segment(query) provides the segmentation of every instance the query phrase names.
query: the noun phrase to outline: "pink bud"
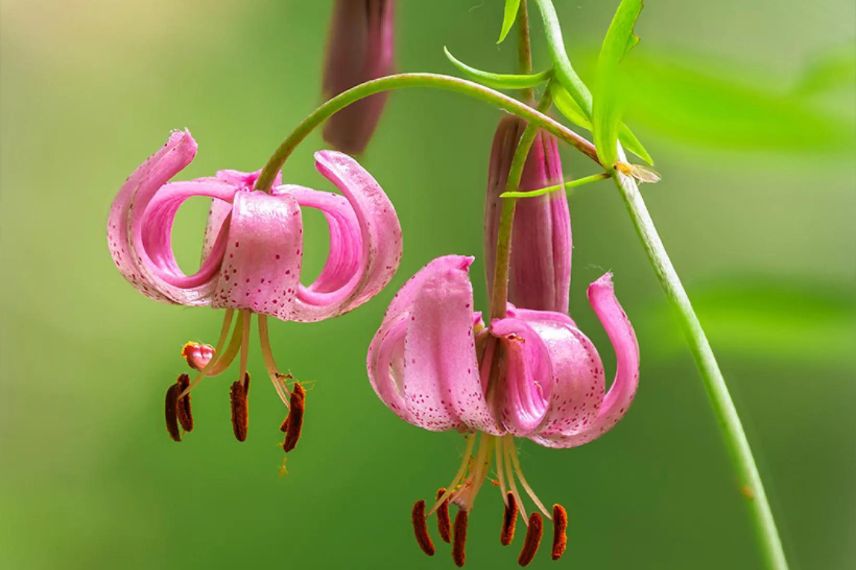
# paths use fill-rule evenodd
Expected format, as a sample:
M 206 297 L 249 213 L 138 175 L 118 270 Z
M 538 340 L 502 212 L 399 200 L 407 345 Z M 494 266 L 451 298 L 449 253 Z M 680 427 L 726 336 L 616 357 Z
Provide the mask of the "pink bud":
M 568 203 L 564 190 L 558 190 L 547 195 L 518 199 L 513 228 L 509 280 L 509 302 L 523 308 L 567 313 L 571 270 L 572 238 Z M 514 117 L 506 117 L 501 120 L 494 137 L 491 152 L 485 208 L 485 247 L 488 290 L 491 292 L 496 253 L 496 240 L 503 198 L 498 197 L 504 192 L 513 155 L 525 126 L 523 121 Z M 533 190 L 562 183 L 563 176 L 556 138 L 541 131 L 535 139 L 526 161 L 520 185 L 522 191 Z
M 323 82 L 323 93 L 326 99 L 334 96 L 360 83 L 390 74 L 393 70 L 393 46 L 394 0 L 336 0 L 331 25 Z M 378 122 L 388 94 L 384 93 L 371 96 L 347 107 L 329 119 L 323 133 L 325 140 L 338 149 L 351 154 L 359 154 L 364 150 Z

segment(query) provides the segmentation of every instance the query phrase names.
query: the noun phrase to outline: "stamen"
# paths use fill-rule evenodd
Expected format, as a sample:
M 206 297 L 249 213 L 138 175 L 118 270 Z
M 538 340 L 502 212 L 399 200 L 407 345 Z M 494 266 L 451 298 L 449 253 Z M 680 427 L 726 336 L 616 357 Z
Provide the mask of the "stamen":
M 305 407 L 305 391 L 300 383 L 295 383 L 290 397 L 289 404 L 290 411 L 281 429 L 285 432 L 285 439 L 283 445 L 283 450 L 287 453 L 294 449 L 297 444 L 301 434 Z
M 567 545 L 567 511 L 562 505 L 556 504 L 553 507 L 553 516 L 554 532 L 551 555 L 553 560 L 558 560 L 565 552 Z
M 243 379 L 235 382 L 231 386 L 230 392 L 231 410 L 231 416 L 234 434 L 239 443 L 246 440 L 248 428 L 248 394 L 250 379 L 249 373 L 244 373 Z
M 244 317 L 241 322 L 241 335 L 240 358 L 240 369 L 239 378 L 244 378 L 247 371 L 249 343 L 249 331 L 253 314 L 248 310 L 242 310 L 240 314 Z
M 506 502 L 500 539 L 503 546 L 509 546 L 513 540 L 515 532 L 518 512 L 517 502 L 512 493 L 508 492 L 506 496 Z
M 540 545 L 543 533 L 543 520 L 540 513 L 535 512 L 530 517 L 526 535 L 523 547 L 518 558 L 518 562 L 520 566 L 527 566 L 533 559 Z
M 498 445 L 502 454 L 503 454 L 506 468 L 509 486 L 512 494 L 521 513 L 524 520 L 524 524 L 528 525 L 528 517 L 527 512 L 517 488 L 515 481 L 514 471 L 509 453 L 508 445 L 504 443 L 511 443 L 510 436 L 505 436 L 500 441 Z
M 462 489 L 455 497 L 455 502 L 465 510 L 471 510 L 488 474 L 488 468 L 495 445 L 496 438 L 483 432 L 480 439 L 479 449 L 472 462 L 472 469 Z
M 273 385 L 278 395 L 283 403 L 288 407 L 288 394 L 287 390 L 284 386 L 284 379 L 291 378 L 289 374 L 284 375 L 279 372 L 271 349 L 266 315 L 258 314 L 258 325 L 261 350 L 266 369 Z
M 190 394 L 185 392 L 189 385 L 190 381 L 188 374 L 181 374 L 176 382 L 182 395 L 178 397 L 177 404 L 177 419 L 184 430 L 188 432 L 192 431 L 193 427 L 193 421 L 191 407 Z
M 419 546 L 429 557 L 435 555 L 435 548 L 432 540 L 427 530 L 425 512 L 425 500 L 419 500 L 414 505 L 412 511 L 412 522 L 416 539 Z
M 505 463 L 503 442 L 499 439 L 496 444 L 496 471 L 501 494 L 504 500 L 508 495 L 508 491 L 506 481 L 504 465 Z M 506 506 L 508 503 L 506 500 Z
M 466 558 L 465 547 L 467 534 L 468 516 L 468 511 L 460 508 L 457 513 L 455 518 L 452 551 L 453 562 L 459 567 L 463 566 Z
M 476 438 L 474 433 L 466 435 L 467 443 L 463 456 L 463 460 L 459 468 L 445 492 L 434 504 L 428 514 L 429 516 L 435 512 L 443 502 L 449 500 L 451 496 L 456 489 L 464 475 L 470 462 Z
M 438 530 L 441 538 L 444 542 L 449 543 L 451 542 L 451 524 L 449 510 L 449 501 L 446 500 L 441 502 L 436 511 L 438 523 Z M 446 489 L 441 487 L 437 492 L 436 496 L 437 500 L 440 500 L 446 492 Z
M 178 397 L 181 389 L 177 383 L 170 385 L 165 396 L 165 413 L 166 427 L 169 434 L 172 439 L 177 442 L 181 442 L 181 434 L 178 423 Z
M 522 470 L 515 446 L 512 439 L 509 438 L 508 442 L 509 452 L 514 468 L 514 471 L 518 479 L 531 499 L 548 519 L 553 519 L 551 514 L 542 503 L 526 480 Z

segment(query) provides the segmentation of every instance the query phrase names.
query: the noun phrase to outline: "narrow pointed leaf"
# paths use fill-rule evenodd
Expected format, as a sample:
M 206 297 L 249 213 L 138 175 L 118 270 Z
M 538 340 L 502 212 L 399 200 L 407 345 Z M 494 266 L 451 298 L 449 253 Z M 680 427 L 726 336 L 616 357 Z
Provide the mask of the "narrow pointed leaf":
M 597 67 L 597 78 L 593 108 L 594 142 L 602 162 L 607 165 L 612 165 L 618 160 L 617 148 L 623 104 L 622 97 L 624 90 L 618 76 L 620 63 L 627 53 L 639 40 L 634 37 L 633 29 L 643 6 L 642 0 L 622 0 L 608 29 L 602 45 Z
M 551 93 L 553 100 L 555 106 L 565 118 L 574 124 L 592 132 L 592 124 L 590 120 L 586 118 L 582 110 L 573 98 L 559 85 L 554 83 L 551 87 Z M 648 164 L 653 164 L 653 159 L 638 139 L 626 125 L 621 124 L 619 128 L 619 141 L 624 145 L 627 150 L 640 158 Z
M 521 0 L 506 0 L 504 8 L 503 22 L 499 38 L 496 44 L 499 44 L 503 42 L 510 30 L 516 20 Z
M 454 57 L 454 55 L 444 46 L 444 51 L 446 56 L 453 65 L 462 73 L 469 78 L 489 87 L 497 89 L 522 89 L 534 87 L 548 80 L 551 74 L 550 70 L 546 70 L 538 73 L 530 74 L 502 74 L 494 73 L 478 69 L 468 65 Z
M 592 98 L 589 89 L 575 71 L 566 52 L 561 27 L 554 7 L 551 0 L 534 0 L 542 18 L 549 52 L 553 64 L 555 77 L 559 83 L 573 99 L 586 117 L 590 117 L 592 112 Z

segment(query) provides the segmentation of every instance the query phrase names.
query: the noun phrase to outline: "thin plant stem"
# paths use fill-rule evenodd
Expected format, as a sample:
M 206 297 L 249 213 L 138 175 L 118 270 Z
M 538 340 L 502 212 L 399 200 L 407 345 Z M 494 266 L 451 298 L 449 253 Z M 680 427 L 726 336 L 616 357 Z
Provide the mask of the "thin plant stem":
M 491 319 L 505 317 L 508 298 L 508 286 L 512 231 L 517 199 L 511 198 L 502 201 L 497 233 L 496 252 L 496 259 L 492 284 L 490 313 Z M 514 192 L 518 190 L 526 160 L 539 129 L 539 124 L 529 122 L 522 133 L 511 162 L 504 192 Z M 549 108 L 552 102 L 548 84 L 538 105 L 538 110 L 542 112 Z
M 736 489 L 747 502 L 753 519 L 762 551 L 768 567 L 777 570 L 787 570 L 788 566 L 783 547 L 753 454 L 739 416 L 709 342 L 654 224 L 634 179 L 621 173 L 615 173 L 616 184 L 651 263 L 668 299 L 676 310 L 709 398 L 721 432 L 738 478 Z M 619 146 L 619 160 L 627 160 Z
M 527 75 L 531 74 L 533 70 L 529 22 L 527 0 L 521 0 L 518 10 L 517 22 L 518 36 L 518 69 L 520 74 Z M 530 105 L 534 102 L 534 91 L 532 87 L 522 90 L 522 99 Z
M 355 102 L 377 93 L 394 90 L 418 87 L 432 88 L 454 92 L 488 103 L 528 121 L 563 140 L 596 162 L 598 162 L 596 149 L 592 143 L 556 120 L 509 96 L 474 82 L 449 75 L 426 73 L 402 73 L 383 77 L 357 85 L 324 102 L 302 121 L 283 141 L 265 165 L 255 185 L 256 190 L 269 191 L 277 173 L 299 143 L 328 118 L 337 112 Z

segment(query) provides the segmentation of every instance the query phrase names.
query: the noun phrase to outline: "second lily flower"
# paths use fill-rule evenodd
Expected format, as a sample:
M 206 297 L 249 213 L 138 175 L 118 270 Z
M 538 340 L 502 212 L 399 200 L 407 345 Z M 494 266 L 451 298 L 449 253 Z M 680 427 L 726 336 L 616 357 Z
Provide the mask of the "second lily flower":
M 565 547 L 566 510 L 558 504 L 548 511 L 524 477 L 513 438 L 524 437 L 549 448 L 571 448 L 602 436 L 624 416 L 636 392 L 639 369 L 639 353 L 635 333 L 614 294 L 611 275 L 606 274 L 588 287 L 589 300 L 615 349 L 617 363 L 614 383 L 605 394 L 604 367 L 594 346 L 566 314 L 509 307 L 507 316 L 486 324 L 473 307 L 473 292 L 468 272 L 472 257 L 446 256 L 434 260 L 414 276 L 396 295 L 369 349 L 367 365 L 372 386 L 384 404 L 405 421 L 430 431 L 456 430 L 467 433 L 467 447 L 462 464 L 450 484 L 439 492 L 430 514 L 437 512 L 440 535 L 446 542 L 453 541 L 453 559 L 462 566 L 465 559 L 464 545 L 468 516 L 493 464 L 506 509 L 501 535 L 502 544 L 510 544 L 525 492 L 543 515 L 554 520 L 553 558 L 561 557 Z M 542 515 L 535 511 L 527 521 L 527 536 L 518 561 L 524 566 L 532 560 L 543 533 Z M 425 502 L 420 500 L 414 507 L 413 521 L 418 543 L 427 554 L 435 553 L 425 525 Z M 452 528 L 448 510 L 450 502 L 460 507 Z

